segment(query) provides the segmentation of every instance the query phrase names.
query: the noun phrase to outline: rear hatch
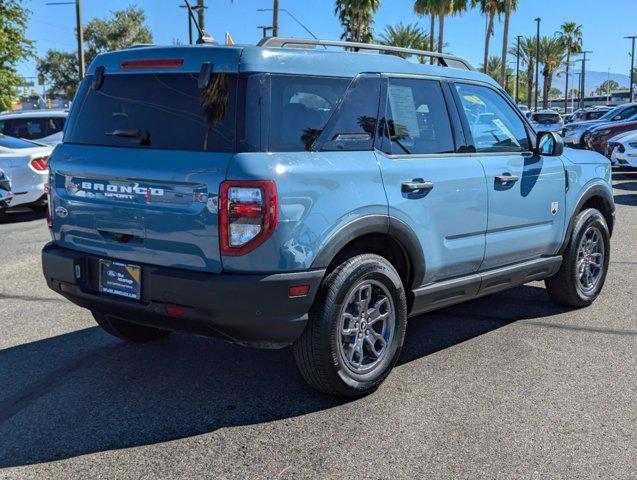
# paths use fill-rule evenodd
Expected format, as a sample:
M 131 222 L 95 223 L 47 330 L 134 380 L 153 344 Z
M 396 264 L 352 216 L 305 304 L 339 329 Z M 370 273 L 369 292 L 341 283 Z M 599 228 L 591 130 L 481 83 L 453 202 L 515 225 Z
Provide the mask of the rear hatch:
M 58 146 L 50 160 L 52 197 L 54 216 L 53 237 L 62 246 L 108 258 L 180 268 L 216 272 L 221 270 L 218 234 L 217 195 L 235 148 L 237 77 L 240 48 L 202 47 L 189 48 L 139 48 L 100 56 L 93 63 L 76 96 L 65 132 L 64 143 Z

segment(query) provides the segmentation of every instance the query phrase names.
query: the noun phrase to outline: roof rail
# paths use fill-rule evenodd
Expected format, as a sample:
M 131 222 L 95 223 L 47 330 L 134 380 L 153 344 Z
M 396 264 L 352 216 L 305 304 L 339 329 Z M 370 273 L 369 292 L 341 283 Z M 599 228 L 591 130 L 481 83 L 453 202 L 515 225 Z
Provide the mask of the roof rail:
M 432 58 L 437 59 L 439 65 L 452 68 L 459 68 L 469 70 L 474 70 L 473 66 L 467 61 L 460 57 L 448 54 L 415 49 L 357 42 L 325 40 L 319 39 L 297 38 L 269 37 L 265 37 L 258 43 L 258 47 L 290 48 L 300 48 L 322 46 L 332 46 L 352 49 L 356 51 L 363 50 L 378 52 L 399 53 Z

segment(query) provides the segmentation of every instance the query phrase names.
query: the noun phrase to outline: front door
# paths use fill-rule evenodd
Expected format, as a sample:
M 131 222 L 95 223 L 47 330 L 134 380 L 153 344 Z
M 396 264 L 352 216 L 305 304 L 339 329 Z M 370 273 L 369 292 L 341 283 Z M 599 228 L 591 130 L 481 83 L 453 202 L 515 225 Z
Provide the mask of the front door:
M 485 233 L 487 222 L 487 191 L 483 168 L 478 157 L 457 153 L 459 145 L 449 115 L 458 115 L 453 104 L 446 102 L 441 82 L 431 79 L 407 77 L 387 78 L 380 138 L 377 152 L 388 202 L 390 216 L 400 219 L 414 230 L 422 246 L 426 262 L 424 284 L 476 272 L 482 263 L 485 249 Z
M 485 259 L 481 269 L 485 270 L 521 261 L 555 254 L 562 242 L 565 213 L 565 172 L 561 157 L 540 156 L 532 153 L 531 142 L 524 122 L 510 104 L 501 94 L 491 87 L 473 84 L 456 83 L 455 87 L 462 105 L 477 154 L 486 174 L 489 207 Z

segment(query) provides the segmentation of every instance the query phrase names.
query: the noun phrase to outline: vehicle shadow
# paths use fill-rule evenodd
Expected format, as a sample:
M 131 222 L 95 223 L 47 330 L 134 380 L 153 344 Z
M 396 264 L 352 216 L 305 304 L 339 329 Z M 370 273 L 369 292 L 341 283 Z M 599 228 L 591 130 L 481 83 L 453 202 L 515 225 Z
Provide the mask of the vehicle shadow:
M 291 349 L 272 351 L 255 350 L 232 346 L 216 340 L 177 334 L 152 344 L 130 344 L 112 338 L 98 328 L 93 327 L 0 351 L 0 468 L 46 462 L 102 451 L 154 444 L 215 431 L 220 428 L 268 422 L 337 407 L 345 401 L 321 395 L 307 387 L 293 365 Z M 551 302 L 544 289 L 536 286 L 523 286 L 510 291 L 411 319 L 400 364 L 406 363 L 473 338 L 521 319 L 544 317 L 566 311 Z
M 614 200 L 616 204 L 631 206 L 637 206 L 637 194 L 625 194 L 617 195 L 618 194 L 614 195 Z M 614 187 L 617 188 L 619 187 Z
M 19 223 L 42 219 L 46 218 L 46 209 L 43 207 L 39 207 L 39 208 L 27 211 L 21 212 L 9 212 L 0 219 L 0 225 L 4 224 L 8 224 Z

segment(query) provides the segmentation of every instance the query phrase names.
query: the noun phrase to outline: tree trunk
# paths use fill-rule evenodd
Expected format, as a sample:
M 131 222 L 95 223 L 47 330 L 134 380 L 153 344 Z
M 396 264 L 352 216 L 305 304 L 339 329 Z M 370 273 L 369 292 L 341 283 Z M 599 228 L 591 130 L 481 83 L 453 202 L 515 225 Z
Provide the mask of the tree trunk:
M 440 12 L 439 17 L 439 26 L 438 47 L 438 53 L 442 53 L 443 48 L 444 36 L 444 20 L 445 14 Z
M 204 4 L 204 0 L 198 0 L 197 3 L 198 23 L 201 30 L 203 31 L 205 30 L 204 19 L 204 10 L 205 6 Z
M 273 0 L 273 36 L 278 38 L 279 34 L 278 20 L 279 4 L 279 0 Z
M 483 70 L 486 75 L 488 71 L 488 61 L 489 53 L 490 39 L 494 26 L 494 20 L 495 12 L 490 10 L 489 15 L 489 20 L 486 35 L 485 41 L 484 60 L 484 66 Z
M 550 85 L 550 79 L 549 81 L 550 76 L 553 76 L 546 70 L 545 69 L 542 73 L 543 79 L 543 91 L 542 108 L 547 110 L 548 106 L 548 100 Z
M 436 15 L 432 13 L 430 16 L 430 32 L 429 51 L 433 52 L 435 48 L 435 35 L 434 37 L 435 29 L 435 21 Z M 434 64 L 434 59 L 432 56 L 430 59 L 430 64 Z
M 527 78 L 527 105 L 530 109 L 532 102 L 534 82 L 534 66 L 533 62 L 529 62 L 529 65 L 527 66 L 527 70 L 526 74 Z
M 569 80 L 570 58 L 570 45 L 567 49 L 567 55 L 566 70 L 565 91 L 564 108 L 564 112 L 566 115 L 568 106 L 569 88 Z
M 500 74 L 500 79 L 501 83 L 506 82 L 506 64 L 508 45 L 508 41 L 509 23 L 511 11 L 511 4 L 512 0 L 506 0 L 505 7 L 505 18 L 503 32 L 502 62 Z

